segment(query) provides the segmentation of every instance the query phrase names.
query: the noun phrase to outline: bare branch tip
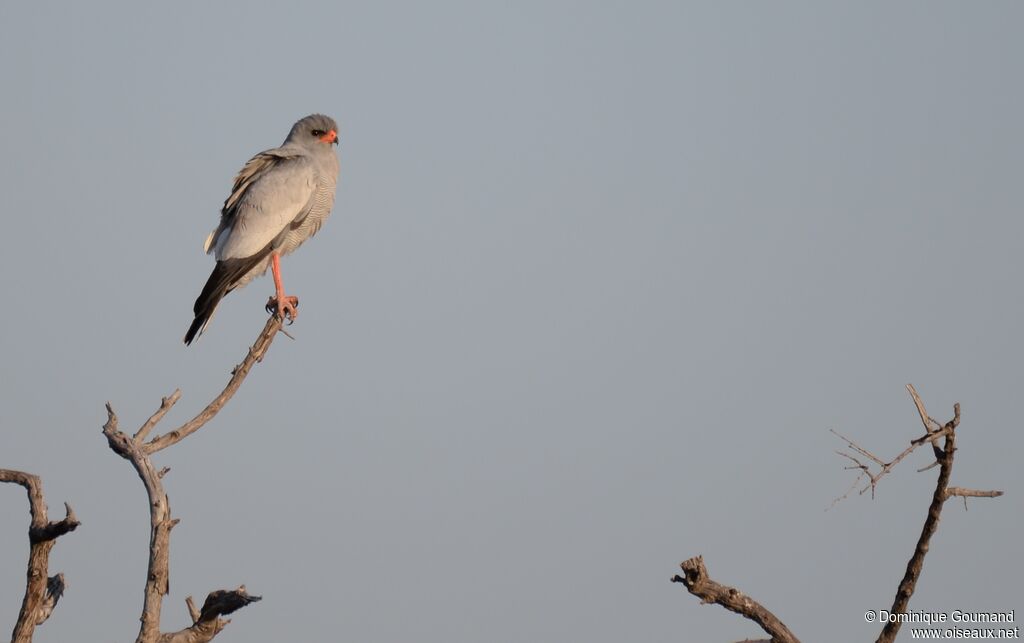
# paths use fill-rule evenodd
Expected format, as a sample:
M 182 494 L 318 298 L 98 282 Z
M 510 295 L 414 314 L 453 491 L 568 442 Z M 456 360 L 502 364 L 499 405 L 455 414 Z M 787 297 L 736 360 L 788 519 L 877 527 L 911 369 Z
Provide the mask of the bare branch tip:
M 116 431 L 118 419 L 111 403 L 109 401 L 105 403 L 105 407 L 108 416 L 107 421 L 103 426 L 104 430 Z
M 933 468 L 940 465 L 939 459 L 924 467 L 917 469 L 916 472 L 919 473 L 924 472 Z
M 190 594 L 185 600 L 188 611 L 193 623 L 194 624 L 198 622 L 200 617 L 201 612 L 195 605 L 193 597 Z

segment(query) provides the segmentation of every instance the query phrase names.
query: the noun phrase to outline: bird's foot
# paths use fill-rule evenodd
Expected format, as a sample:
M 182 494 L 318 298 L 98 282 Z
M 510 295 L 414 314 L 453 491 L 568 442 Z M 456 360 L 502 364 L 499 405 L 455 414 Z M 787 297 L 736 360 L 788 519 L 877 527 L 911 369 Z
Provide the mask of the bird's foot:
M 295 296 L 285 296 L 279 297 L 275 296 L 271 296 L 268 300 L 266 307 L 268 313 L 276 314 L 282 321 L 287 321 L 290 325 L 297 317 L 298 298 Z

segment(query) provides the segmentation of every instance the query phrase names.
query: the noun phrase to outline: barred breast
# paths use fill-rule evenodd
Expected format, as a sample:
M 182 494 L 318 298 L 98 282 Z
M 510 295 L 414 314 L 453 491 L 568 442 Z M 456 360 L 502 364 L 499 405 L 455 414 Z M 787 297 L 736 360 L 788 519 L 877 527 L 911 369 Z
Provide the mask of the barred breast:
M 288 232 L 279 248 L 281 255 L 291 253 L 305 241 L 317 233 L 330 214 L 334 203 L 336 187 L 336 176 L 327 176 L 321 175 L 318 179 L 318 187 L 313 197 L 314 201 L 309 213 L 298 227 Z

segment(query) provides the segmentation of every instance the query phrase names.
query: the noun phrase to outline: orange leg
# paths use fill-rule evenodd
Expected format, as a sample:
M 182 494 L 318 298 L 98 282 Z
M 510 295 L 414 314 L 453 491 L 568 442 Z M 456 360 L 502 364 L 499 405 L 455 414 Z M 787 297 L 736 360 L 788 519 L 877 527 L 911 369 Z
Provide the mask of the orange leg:
M 271 256 L 271 265 L 275 288 L 275 296 L 270 297 L 266 307 L 269 312 L 276 313 L 280 319 L 284 320 L 293 321 L 297 316 L 298 297 L 294 296 L 286 296 L 281 278 L 280 259 L 280 255 L 275 251 Z

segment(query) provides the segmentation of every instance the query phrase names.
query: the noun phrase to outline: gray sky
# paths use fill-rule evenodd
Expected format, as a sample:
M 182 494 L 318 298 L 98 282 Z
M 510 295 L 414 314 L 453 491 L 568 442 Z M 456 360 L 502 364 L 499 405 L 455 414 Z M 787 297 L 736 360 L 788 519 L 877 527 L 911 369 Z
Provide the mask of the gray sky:
M 563 3 L 434 2 L 250 5 L 0 4 L 0 202 L 6 226 L 0 268 L 8 298 L 1 336 L 0 465 L 41 474 L 52 511 L 70 500 L 84 525 L 57 543 L 50 568 L 67 574 L 68 592 L 37 641 L 115 641 L 135 637 L 145 572 L 148 522 L 143 485 L 99 434 L 107 399 L 132 429 L 179 385 L 184 396 L 164 426 L 185 421 L 217 392 L 262 326 L 269 278 L 229 295 L 199 345 L 182 346 L 193 302 L 213 265 L 201 249 L 235 173 L 253 153 L 280 144 L 295 119 L 318 110 L 339 119 L 342 172 L 334 214 L 319 236 L 283 262 L 285 285 L 303 300 L 293 342 L 281 337 L 229 407 L 201 432 L 158 456 L 176 517 L 164 629 L 186 626 L 184 597 L 243 583 L 266 600 L 240 613 L 220 640 L 399 642 L 725 641 L 758 635 L 758 627 L 716 607 L 703 606 L 669 579 L 682 559 L 703 553 L 713 576 L 760 599 L 806 640 L 853 641 L 875 636 L 863 611 L 888 607 L 923 520 L 935 479 L 922 452 L 885 481 L 876 500 L 858 496 L 824 512 L 849 483 L 831 427 L 890 457 L 921 431 L 904 384 L 914 382 L 935 417 L 947 419 L 956 400 L 964 412 L 954 484 L 1007 490 L 1005 498 L 947 507 L 912 609 L 1021 610 L 1022 432 L 1020 428 L 1024 129 L 1020 3 Z M 0 487 L 0 632 L 14 624 L 23 589 L 28 513 L 21 489 Z

